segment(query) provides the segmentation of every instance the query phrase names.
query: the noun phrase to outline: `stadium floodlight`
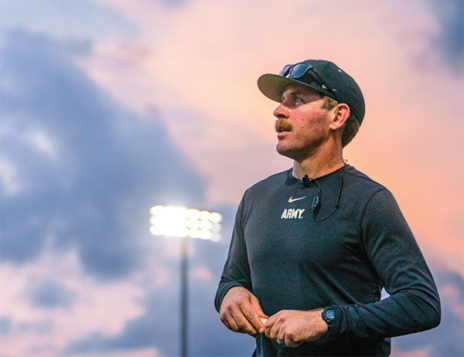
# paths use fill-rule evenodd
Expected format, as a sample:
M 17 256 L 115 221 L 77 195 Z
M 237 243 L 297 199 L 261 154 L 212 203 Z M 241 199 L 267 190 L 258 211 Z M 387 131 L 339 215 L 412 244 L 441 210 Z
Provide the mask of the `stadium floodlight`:
M 166 206 L 158 205 L 150 209 L 151 216 L 150 221 L 151 224 L 150 231 L 153 235 L 160 235 L 170 237 L 184 237 L 197 238 L 206 240 L 219 241 L 221 237 L 220 233 L 221 227 L 222 215 L 216 212 L 202 211 L 181 206 Z
M 217 242 L 221 239 L 221 229 L 222 215 L 216 212 L 211 212 L 203 210 L 192 209 L 182 206 L 169 206 L 157 205 L 150 208 L 150 233 L 156 236 L 177 237 L 182 239 L 181 250 L 181 319 L 181 357 L 187 357 L 187 349 L 188 285 L 188 238 L 193 238 L 205 240 L 209 240 Z

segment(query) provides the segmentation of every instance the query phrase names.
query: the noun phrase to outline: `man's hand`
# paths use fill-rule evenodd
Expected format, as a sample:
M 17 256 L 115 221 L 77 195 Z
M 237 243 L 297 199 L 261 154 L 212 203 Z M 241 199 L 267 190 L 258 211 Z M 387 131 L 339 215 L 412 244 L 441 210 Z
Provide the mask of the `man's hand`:
M 236 286 L 230 289 L 224 296 L 219 312 L 221 321 L 231 330 L 237 332 L 246 333 L 256 338 L 260 334 L 264 333 L 264 325 L 261 318 L 267 318 L 261 308 L 258 300 L 251 292 L 244 288 Z
M 324 309 L 318 309 L 316 310 L 305 311 L 291 310 L 283 310 L 271 316 L 265 324 L 265 335 L 269 338 L 274 340 L 278 343 L 290 347 L 297 347 L 305 342 L 317 340 L 325 334 L 327 333 L 328 327 L 326 323 L 322 318 L 321 314 Z

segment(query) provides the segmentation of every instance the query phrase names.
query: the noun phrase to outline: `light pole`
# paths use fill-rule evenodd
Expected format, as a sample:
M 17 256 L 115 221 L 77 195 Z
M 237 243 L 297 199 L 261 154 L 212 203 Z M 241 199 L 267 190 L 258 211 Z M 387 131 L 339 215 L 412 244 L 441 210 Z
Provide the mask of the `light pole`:
M 188 340 L 187 336 L 188 316 L 188 238 L 196 238 L 206 240 L 219 241 L 221 237 L 220 233 L 221 227 L 222 216 L 216 212 L 202 211 L 181 206 L 166 206 L 158 205 L 152 207 L 150 210 L 151 215 L 150 220 L 151 225 L 150 232 L 154 235 L 158 235 L 170 237 L 179 237 L 181 240 L 181 264 L 180 268 L 181 298 L 180 314 L 181 320 L 181 330 L 180 334 L 181 348 L 181 357 L 187 357 L 187 344 Z

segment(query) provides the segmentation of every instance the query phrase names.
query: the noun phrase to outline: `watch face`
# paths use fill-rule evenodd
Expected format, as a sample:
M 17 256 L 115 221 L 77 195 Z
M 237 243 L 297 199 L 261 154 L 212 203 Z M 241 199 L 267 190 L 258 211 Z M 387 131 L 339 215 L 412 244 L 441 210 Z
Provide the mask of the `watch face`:
M 335 316 L 334 315 L 334 310 L 332 309 L 327 309 L 325 312 L 326 319 L 327 318 L 331 320 L 334 320 Z

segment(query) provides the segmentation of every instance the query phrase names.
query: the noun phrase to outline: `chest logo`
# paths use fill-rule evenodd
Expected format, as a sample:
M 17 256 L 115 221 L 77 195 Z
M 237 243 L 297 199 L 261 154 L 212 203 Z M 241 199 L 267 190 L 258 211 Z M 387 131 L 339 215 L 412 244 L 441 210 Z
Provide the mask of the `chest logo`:
M 308 196 L 299 197 L 295 198 L 294 199 L 292 195 L 288 200 L 289 204 L 290 203 L 301 200 L 305 199 Z
M 304 213 L 305 209 L 285 209 L 282 214 L 281 217 L 281 219 L 303 219 L 303 211 Z

